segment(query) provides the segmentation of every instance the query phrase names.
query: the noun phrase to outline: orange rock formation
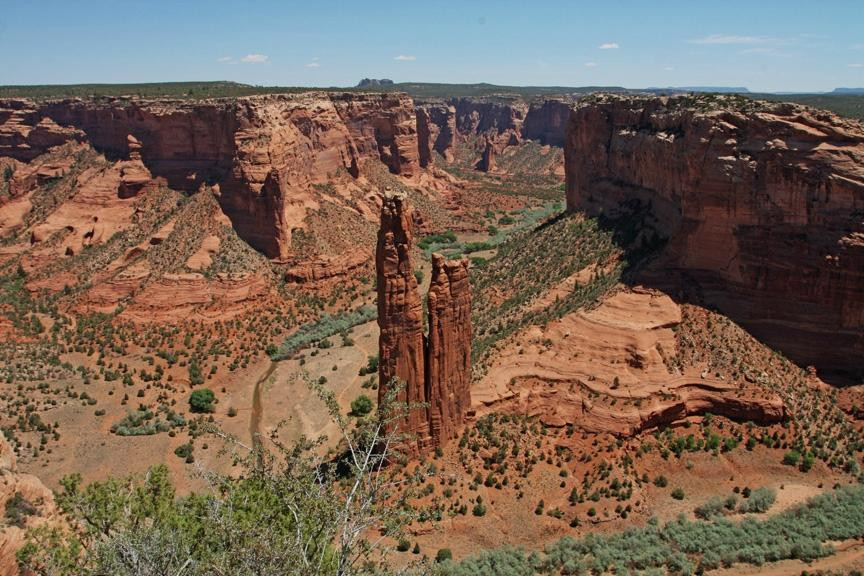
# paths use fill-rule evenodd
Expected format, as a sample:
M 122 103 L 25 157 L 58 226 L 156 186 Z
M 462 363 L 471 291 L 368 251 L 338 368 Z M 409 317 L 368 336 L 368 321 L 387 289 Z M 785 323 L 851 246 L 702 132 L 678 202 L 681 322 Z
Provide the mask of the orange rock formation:
M 864 192 L 864 131 L 858 123 L 793 104 L 759 103 L 734 97 L 698 96 L 640 98 L 603 96 L 581 103 L 570 115 L 566 149 L 567 208 L 609 213 L 638 204 L 651 210 L 657 231 L 668 240 L 657 285 L 666 289 L 670 270 L 682 270 L 697 283 L 700 297 L 746 327 L 751 333 L 803 365 L 814 364 L 821 372 L 838 370 L 857 375 L 864 371 Z
M 409 412 L 399 426 L 399 431 L 411 435 L 407 445 L 412 452 L 421 452 L 435 446 L 442 446 L 455 437 L 470 407 L 470 351 L 471 347 L 470 286 L 468 279 L 467 261 L 445 261 L 441 255 L 433 255 L 432 283 L 429 294 L 429 339 L 423 335 L 422 305 L 418 291 L 411 254 L 412 244 L 412 212 L 403 194 L 387 192 L 384 197 L 376 254 L 379 337 L 379 403 L 385 399 L 395 378 L 402 386 L 396 401 L 407 403 Z

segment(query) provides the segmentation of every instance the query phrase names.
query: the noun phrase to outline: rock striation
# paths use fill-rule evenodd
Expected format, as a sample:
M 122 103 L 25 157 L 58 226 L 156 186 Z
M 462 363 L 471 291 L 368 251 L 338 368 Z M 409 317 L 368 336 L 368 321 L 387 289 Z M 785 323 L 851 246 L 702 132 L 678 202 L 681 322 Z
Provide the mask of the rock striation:
M 639 205 L 651 211 L 657 233 L 668 240 L 654 281 L 664 288 L 672 270 L 681 270 L 698 288 L 698 298 L 744 325 L 753 334 L 802 365 L 814 365 L 822 372 L 838 371 L 860 376 L 864 368 L 864 128 L 828 113 L 790 104 L 758 103 L 738 97 L 702 95 L 665 98 L 600 96 L 584 101 L 570 113 L 565 151 L 568 209 L 608 214 Z
M 670 370 L 665 357 L 676 351 L 676 332 L 682 324 L 682 308 L 668 296 L 658 291 L 636 288 L 620 290 L 599 302 L 595 308 L 578 310 L 544 326 L 532 326 L 518 336 L 506 342 L 492 367 L 475 385 L 473 396 L 478 415 L 506 409 L 536 417 L 549 426 L 574 425 L 587 432 L 612 434 L 625 437 L 650 429 L 678 422 L 710 412 L 737 420 L 768 424 L 782 421 L 786 414 L 786 407 L 778 394 L 752 382 L 739 383 L 722 377 L 702 365 Z
M 447 261 L 440 255 L 434 255 L 431 285 L 429 293 L 429 337 L 424 336 L 423 311 L 411 254 L 413 213 L 403 193 L 386 192 L 383 200 L 376 254 L 379 338 L 379 403 L 386 399 L 396 379 L 402 387 L 395 400 L 408 406 L 407 414 L 397 424 L 399 432 L 409 435 L 407 446 L 412 453 L 421 453 L 433 447 L 442 446 L 455 436 L 464 421 L 470 406 L 471 297 L 467 260 Z

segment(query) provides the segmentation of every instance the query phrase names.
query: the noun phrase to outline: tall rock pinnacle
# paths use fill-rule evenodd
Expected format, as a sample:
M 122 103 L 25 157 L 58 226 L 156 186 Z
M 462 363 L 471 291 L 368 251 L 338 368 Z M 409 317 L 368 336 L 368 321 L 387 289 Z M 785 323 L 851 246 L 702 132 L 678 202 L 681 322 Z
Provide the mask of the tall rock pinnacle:
M 384 197 L 381 213 L 381 226 L 378 233 L 376 256 L 379 338 L 379 402 L 386 394 L 392 379 L 396 378 L 405 385 L 397 400 L 408 404 L 411 409 L 400 431 L 417 436 L 417 443 L 428 444 L 428 424 L 427 409 L 414 407 L 426 401 L 424 386 L 425 378 L 424 345 L 422 305 L 418 291 L 411 254 L 412 238 L 412 211 L 404 194 L 387 191 Z
M 451 439 L 456 437 L 470 407 L 471 353 L 471 295 L 467 259 L 447 261 L 443 256 L 434 253 L 431 283 L 428 295 L 429 321 L 426 368 L 429 402 L 430 434 L 439 446 Z
M 412 211 L 404 194 L 387 191 L 384 195 L 376 253 L 379 337 L 379 402 L 383 401 L 394 377 L 404 385 L 396 400 L 408 403 L 409 413 L 398 425 L 399 431 L 412 437 L 408 443 L 409 451 L 417 453 L 443 445 L 457 434 L 470 406 L 470 358 L 471 334 L 470 311 L 471 298 L 467 261 L 447 261 L 437 253 L 433 257 L 432 283 L 429 294 L 429 338 L 423 334 L 422 306 L 411 256 L 412 238 Z

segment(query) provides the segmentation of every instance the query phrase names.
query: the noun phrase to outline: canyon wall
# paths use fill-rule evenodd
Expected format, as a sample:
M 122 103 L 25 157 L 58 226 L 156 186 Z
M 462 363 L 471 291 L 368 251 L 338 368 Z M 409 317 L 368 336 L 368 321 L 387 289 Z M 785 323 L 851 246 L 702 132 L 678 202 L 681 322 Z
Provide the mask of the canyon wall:
M 548 99 L 541 102 L 531 103 L 522 126 L 521 137 L 525 139 L 538 141 L 542 144 L 559 147 L 564 147 L 566 136 L 566 130 L 573 102 L 565 99 Z
M 417 127 L 421 166 L 425 166 L 432 162 L 432 150 L 437 151 L 448 162 L 454 161 L 453 152 L 460 141 L 473 145 L 481 154 L 500 153 L 509 146 L 517 145 L 524 140 L 535 140 L 544 145 L 564 147 L 566 127 L 573 101 L 563 97 L 528 103 L 522 99 L 500 100 L 477 98 L 453 98 L 443 102 L 432 102 L 420 103 L 417 107 Z M 487 165 L 485 161 L 477 167 L 483 171 Z M 490 151 L 489 142 L 493 145 Z
M 398 432 L 411 435 L 405 444 L 412 453 L 420 453 L 433 447 L 442 446 L 457 435 L 470 406 L 471 295 L 467 260 L 447 261 L 440 255 L 434 255 L 431 285 L 429 293 L 428 338 L 423 333 L 422 304 L 418 290 L 411 253 L 412 245 L 413 212 L 403 194 L 388 192 L 384 194 L 376 253 L 379 338 L 379 404 L 384 402 L 391 390 L 390 384 L 396 379 L 401 386 L 395 401 L 407 404 L 407 414 L 397 420 Z
M 154 177 L 163 178 L 171 188 L 196 192 L 202 184 L 219 185 L 220 203 L 241 237 L 271 258 L 285 259 L 290 252 L 292 230 L 301 226 L 308 210 L 318 207 L 312 185 L 326 183 L 341 172 L 358 178 L 365 161 L 383 162 L 392 173 L 412 177 L 419 167 L 415 114 L 412 99 L 402 94 L 310 93 L 198 101 L 170 100 L 144 101 L 115 99 L 50 101 L 38 104 L 25 101 L 0 105 L 0 154 L 26 159 L 56 140 L 84 139 L 112 160 L 127 158 L 130 135 L 137 143 L 141 160 Z
M 599 96 L 576 107 L 569 116 L 565 153 L 568 209 L 606 215 L 639 205 L 651 209 L 657 231 L 668 240 L 653 278 L 650 267 L 640 279 L 694 298 L 717 307 L 765 342 L 803 365 L 811 364 L 823 371 L 860 375 L 864 369 L 864 167 L 864 132 L 860 124 L 791 104 L 756 103 L 742 98 L 705 95 L 664 98 Z M 667 286 L 673 270 L 684 272 L 685 285 Z

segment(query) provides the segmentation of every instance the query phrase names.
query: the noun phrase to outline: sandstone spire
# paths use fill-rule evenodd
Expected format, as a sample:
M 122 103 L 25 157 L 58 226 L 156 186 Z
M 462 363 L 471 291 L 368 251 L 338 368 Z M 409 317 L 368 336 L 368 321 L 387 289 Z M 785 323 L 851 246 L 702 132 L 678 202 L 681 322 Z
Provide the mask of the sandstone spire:
M 394 377 L 405 385 L 398 397 L 399 402 L 407 402 L 410 412 L 399 425 L 399 430 L 413 437 L 408 446 L 410 452 L 418 453 L 435 446 L 442 446 L 457 435 L 470 406 L 471 299 L 467 260 L 446 261 L 442 255 L 433 254 L 433 267 L 429 297 L 429 338 L 423 335 L 422 308 L 411 256 L 412 238 L 412 212 L 404 195 L 387 191 L 384 195 L 376 254 L 379 337 L 379 403 L 385 398 Z
M 409 406 L 426 402 L 425 387 L 424 343 L 422 313 L 422 305 L 419 295 L 411 256 L 412 236 L 412 211 L 403 193 L 387 191 L 384 196 L 376 252 L 376 259 L 379 335 L 379 402 L 386 394 L 391 380 L 396 378 L 404 384 L 404 389 L 399 393 L 398 402 L 407 402 Z M 422 444 L 428 443 L 428 424 L 427 409 L 411 409 L 401 431 L 417 436 L 417 441 Z
M 471 349 L 471 296 L 467 259 L 448 261 L 439 254 L 433 254 L 431 283 L 428 296 L 429 324 L 426 371 L 428 383 L 430 434 L 437 445 L 442 445 L 456 436 L 470 407 Z

